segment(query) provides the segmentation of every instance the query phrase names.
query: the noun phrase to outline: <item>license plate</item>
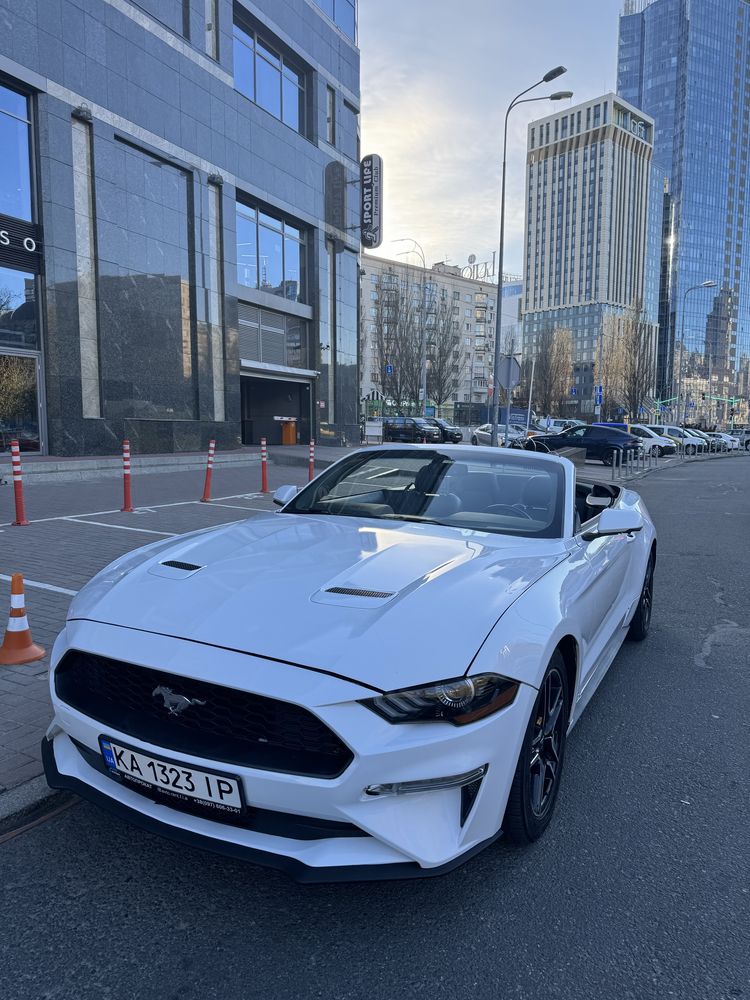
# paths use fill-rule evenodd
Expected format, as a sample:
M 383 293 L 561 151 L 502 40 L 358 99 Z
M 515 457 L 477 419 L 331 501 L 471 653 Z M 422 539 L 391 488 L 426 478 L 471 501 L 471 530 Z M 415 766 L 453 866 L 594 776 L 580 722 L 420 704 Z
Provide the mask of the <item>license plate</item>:
M 218 811 L 240 813 L 243 805 L 239 781 L 227 775 L 204 771 L 171 761 L 157 758 L 118 743 L 108 738 L 100 737 L 100 748 L 106 764 L 109 769 L 136 784 L 159 790 L 163 795 L 183 800 L 193 800 Z

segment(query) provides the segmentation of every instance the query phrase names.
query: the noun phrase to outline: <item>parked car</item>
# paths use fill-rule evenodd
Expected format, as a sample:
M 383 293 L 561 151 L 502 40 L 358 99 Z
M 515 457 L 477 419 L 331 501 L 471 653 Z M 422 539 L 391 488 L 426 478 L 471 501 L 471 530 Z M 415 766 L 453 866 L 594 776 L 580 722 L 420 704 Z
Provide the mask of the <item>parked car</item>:
M 422 443 L 441 443 L 442 434 L 439 428 L 429 423 L 424 418 L 397 416 L 384 419 L 383 424 L 383 442 Z
M 646 453 L 656 454 L 660 457 L 676 453 L 676 443 L 669 438 L 658 435 L 645 425 L 614 422 L 599 422 L 593 426 L 608 426 L 625 431 L 641 439 L 642 448 Z
M 584 425 L 582 421 L 559 418 L 547 418 L 543 417 L 536 420 L 535 427 L 540 433 L 547 433 L 556 434 L 574 426 Z
M 683 444 L 688 454 L 695 454 L 703 451 L 707 449 L 706 441 L 699 436 L 692 434 L 692 432 L 683 428 L 672 425 L 646 425 L 652 430 L 661 436 L 665 436 L 671 438 L 678 444 Z
M 50 689 L 54 714 L 41 747 L 47 781 L 102 806 L 116 817 L 180 843 L 283 870 L 304 882 L 436 875 L 451 870 L 501 836 L 522 845 L 538 840 L 550 823 L 564 770 L 566 737 L 580 718 L 626 637 L 643 641 L 651 623 L 656 531 L 642 500 L 632 489 L 577 480 L 574 465 L 559 456 L 455 445 L 389 445 L 352 451 L 301 489 L 282 486 L 273 497 L 282 510 L 155 543 L 120 557 L 76 594 L 51 658 Z M 626 697 L 618 701 L 620 725 L 638 726 L 643 705 Z M 153 848 L 139 836 L 128 843 L 129 855 L 145 855 Z
M 731 434 L 738 439 L 740 448 L 744 448 L 746 451 L 750 451 L 750 427 L 746 427 L 742 428 L 734 428 Z
M 425 421 L 429 424 L 436 427 L 440 430 L 442 443 L 460 443 L 463 439 L 463 434 L 459 427 L 450 424 L 446 421 L 440 418 L 425 418 Z
M 472 432 L 471 439 L 471 444 L 477 446 L 477 445 L 488 446 L 491 444 L 491 437 L 492 425 L 487 423 L 478 427 Z M 509 425 L 508 434 L 509 441 L 514 441 L 523 439 L 526 435 L 525 428 L 517 429 L 518 425 Z M 505 425 L 501 423 L 498 427 L 498 443 L 503 444 L 505 435 Z
M 568 447 L 586 449 L 586 459 L 600 459 L 606 466 L 611 466 L 618 451 L 623 459 L 629 452 L 636 453 L 641 449 L 640 438 L 616 428 L 602 425 L 584 425 L 572 427 L 556 435 L 541 435 L 537 440 L 543 441 L 553 452 Z

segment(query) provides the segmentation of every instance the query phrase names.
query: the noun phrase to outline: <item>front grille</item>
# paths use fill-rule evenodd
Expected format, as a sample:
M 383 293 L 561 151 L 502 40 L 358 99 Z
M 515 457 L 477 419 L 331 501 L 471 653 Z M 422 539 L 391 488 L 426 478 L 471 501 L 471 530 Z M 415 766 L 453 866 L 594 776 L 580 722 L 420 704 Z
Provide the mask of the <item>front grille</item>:
M 365 598 L 382 599 L 386 599 L 394 596 L 394 592 L 386 592 L 336 586 L 328 589 L 324 592 L 329 593 L 342 595 L 357 596 Z
M 151 800 L 189 814 L 269 835 L 298 840 L 314 840 L 369 836 L 360 828 L 347 822 L 316 818 L 253 807 L 251 802 L 241 814 L 225 812 L 217 815 L 216 811 L 196 800 L 184 800 L 161 793 L 158 787 L 151 789 L 132 782 L 107 766 L 100 752 L 95 751 L 76 740 L 71 740 L 88 765 L 114 781 L 125 785 L 131 790 Z
M 267 697 L 79 651 L 68 651 L 55 672 L 55 692 L 67 704 L 105 726 L 157 746 L 221 762 L 281 772 L 326 778 L 338 777 L 354 758 L 350 750 L 320 719 L 302 707 Z M 181 706 L 187 698 L 191 703 L 178 714 L 170 714 L 165 703 L 172 693 Z M 167 695 L 153 695 L 157 688 L 168 689 Z

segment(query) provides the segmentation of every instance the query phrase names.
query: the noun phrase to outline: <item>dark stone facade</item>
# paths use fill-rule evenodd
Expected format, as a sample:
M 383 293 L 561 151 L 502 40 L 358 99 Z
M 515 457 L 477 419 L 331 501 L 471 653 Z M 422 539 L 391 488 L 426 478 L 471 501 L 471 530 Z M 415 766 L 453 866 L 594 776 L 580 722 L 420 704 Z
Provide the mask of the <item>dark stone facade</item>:
M 354 437 L 357 424 L 357 240 L 344 230 L 333 231 L 325 224 L 324 171 L 331 159 L 342 161 L 351 181 L 358 177 L 356 117 L 339 116 L 341 141 L 330 147 L 326 139 L 327 87 L 335 88 L 338 107 L 359 107 L 359 54 L 355 45 L 309 0 L 246 0 L 235 6 L 306 70 L 307 134 L 299 134 L 234 89 L 232 36 L 234 12 L 231 0 L 216 0 L 214 22 L 207 22 L 207 0 L 26 0 L 20 4 L 1 1 L 4 29 L 0 37 L 0 68 L 5 83 L 31 94 L 35 137 L 36 219 L 43 231 L 44 251 L 40 314 L 48 452 L 59 455 L 116 453 L 127 436 L 135 453 L 200 450 L 214 437 L 219 448 L 238 447 L 241 437 L 238 299 L 285 311 L 285 300 L 237 286 L 235 204 L 238 193 L 297 220 L 307 232 L 307 297 L 302 311 L 309 323 L 309 366 L 323 373 L 330 359 L 320 357 L 319 345 L 330 341 L 330 316 L 336 328 L 333 348 L 339 433 Z M 92 204 L 91 250 L 95 327 L 86 341 L 81 296 L 87 280 L 81 249 L 86 175 Z M 91 172 L 77 155 L 72 125 L 83 117 L 90 138 Z M 337 281 L 329 281 L 326 237 L 337 238 Z M 354 225 L 357 187 L 352 184 L 346 223 Z M 212 253 L 217 260 L 217 289 L 211 278 Z M 87 416 L 85 379 L 94 391 L 89 400 Z M 327 298 L 333 286 L 337 303 L 332 310 Z M 313 414 L 320 415 L 314 383 Z M 218 193 L 218 215 L 210 201 Z

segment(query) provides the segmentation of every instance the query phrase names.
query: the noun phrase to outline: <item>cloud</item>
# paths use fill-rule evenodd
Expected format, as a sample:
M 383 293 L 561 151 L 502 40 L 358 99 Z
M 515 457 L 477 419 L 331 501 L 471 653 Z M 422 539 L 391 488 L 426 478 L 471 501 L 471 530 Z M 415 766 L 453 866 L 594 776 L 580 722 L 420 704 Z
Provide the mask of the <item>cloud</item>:
M 465 10 L 453 0 L 360 0 L 360 43 L 362 58 L 362 124 L 363 152 L 378 152 L 384 160 L 384 244 L 376 253 L 393 257 L 405 248 L 391 240 L 411 236 L 422 244 L 429 264 L 447 258 L 461 266 L 472 252 L 481 260 L 490 259 L 498 244 L 503 115 L 509 102 L 528 79 L 561 61 L 572 67 L 569 86 L 576 91 L 575 104 L 607 89 L 605 63 L 614 68 L 618 0 L 529 0 L 521 6 L 502 0 L 475 0 Z M 522 272 L 525 189 L 526 130 L 528 122 L 551 112 L 552 106 L 539 102 L 515 108 L 509 121 L 506 208 L 505 271 Z M 592 47 L 590 38 L 598 32 L 606 44 Z

